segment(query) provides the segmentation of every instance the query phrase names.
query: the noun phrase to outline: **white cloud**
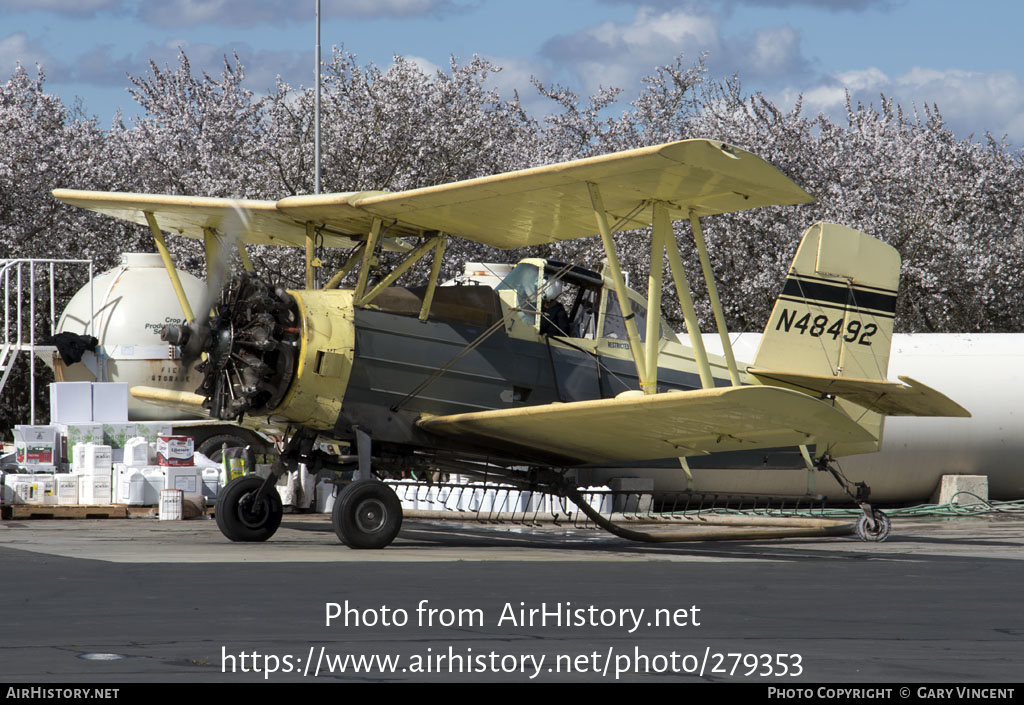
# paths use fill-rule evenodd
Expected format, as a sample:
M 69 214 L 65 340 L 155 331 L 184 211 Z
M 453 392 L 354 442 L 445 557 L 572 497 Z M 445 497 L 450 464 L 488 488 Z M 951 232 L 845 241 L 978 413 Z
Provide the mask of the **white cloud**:
M 408 62 L 416 66 L 427 76 L 434 76 L 438 71 L 442 70 L 441 66 L 432 62 L 425 58 L 414 55 L 405 55 L 403 58 Z
M 708 53 L 707 65 L 713 74 L 732 74 L 772 81 L 807 72 L 808 62 L 801 54 L 799 31 L 787 26 L 763 28 L 749 34 L 725 36 L 720 17 L 705 11 L 682 9 L 659 10 L 644 6 L 638 9 L 631 23 L 606 22 L 586 28 L 574 34 L 554 37 L 545 44 L 542 54 L 556 66 L 565 68 L 577 76 L 586 91 L 592 92 L 599 86 L 634 87 L 641 76 L 650 74 L 656 67 L 670 63 L 681 53 L 696 59 L 703 51 Z
M 40 65 L 45 69 L 55 67 L 56 62 L 50 54 L 44 50 L 38 41 L 30 40 L 24 32 L 16 32 L 0 39 L 0 75 L 8 75 L 14 71 L 15 67 L 19 64 L 25 67 L 30 67 L 36 64 Z
M 877 68 L 841 72 L 826 81 L 803 92 L 806 109 L 811 113 L 824 112 L 835 117 L 841 115 L 848 90 L 854 103 L 877 104 L 882 94 L 895 100 L 908 113 L 915 107 L 937 105 L 946 123 L 961 138 L 973 133 L 979 137 L 987 131 L 998 138 L 1006 135 L 1017 144 L 1024 144 L 1024 82 L 1019 75 L 1011 71 L 975 72 L 959 69 L 940 69 L 916 67 L 899 76 L 890 77 Z M 792 98 L 795 89 L 786 94 Z
M 0 0 L 0 10 L 27 11 L 46 11 L 59 14 L 66 14 L 76 16 L 91 16 L 101 10 L 122 10 L 124 6 L 124 0 Z
M 210 24 L 229 24 L 233 26 L 249 26 L 287 22 L 312 22 L 314 14 L 313 4 L 301 3 L 294 0 L 165 0 L 161 2 L 147 2 L 138 13 L 146 22 L 163 27 L 189 27 Z M 342 17 L 370 18 L 379 17 L 395 18 L 443 14 L 471 9 L 474 5 L 452 0 L 323 0 L 321 7 L 321 18 Z

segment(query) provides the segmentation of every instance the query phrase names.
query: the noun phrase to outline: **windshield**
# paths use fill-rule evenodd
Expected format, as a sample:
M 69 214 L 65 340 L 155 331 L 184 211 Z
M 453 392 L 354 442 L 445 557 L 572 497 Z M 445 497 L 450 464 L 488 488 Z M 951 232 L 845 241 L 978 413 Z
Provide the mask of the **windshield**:
M 511 290 L 515 292 L 517 297 L 518 315 L 530 326 L 536 325 L 537 297 L 539 274 L 538 266 L 520 262 L 496 288 L 498 291 L 505 290 Z

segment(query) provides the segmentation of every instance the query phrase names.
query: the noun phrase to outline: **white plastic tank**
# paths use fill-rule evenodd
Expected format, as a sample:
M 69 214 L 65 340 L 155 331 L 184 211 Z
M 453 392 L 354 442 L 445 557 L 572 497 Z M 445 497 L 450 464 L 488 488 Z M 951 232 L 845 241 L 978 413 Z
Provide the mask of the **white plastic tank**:
M 183 322 L 184 316 L 160 255 L 153 253 L 123 253 L 119 266 L 100 275 L 76 293 L 58 321 L 58 332 L 94 335 L 99 341 L 97 354 L 86 353 L 81 363 L 65 366 L 58 356 L 53 365 L 57 381 L 91 381 L 128 383 L 129 387 L 137 385 L 155 386 L 193 392 L 201 381 L 199 373 L 183 367 L 180 360 L 171 357 L 173 348 L 159 338 L 164 325 Z M 182 412 L 129 398 L 129 419 L 134 421 L 182 418 Z M 178 274 L 187 297 L 194 309 L 206 296 L 206 284 L 201 280 L 179 269 Z M 96 311 L 91 329 L 88 324 L 92 310 Z

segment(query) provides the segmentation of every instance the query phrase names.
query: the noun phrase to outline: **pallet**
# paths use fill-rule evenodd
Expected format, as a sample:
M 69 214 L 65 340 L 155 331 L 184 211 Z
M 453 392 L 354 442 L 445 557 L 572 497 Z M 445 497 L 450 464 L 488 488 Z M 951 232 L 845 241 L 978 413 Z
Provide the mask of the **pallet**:
M 137 519 L 158 518 L 158 507 L 152 506 L 106 505 L 37 505 L 17 504 L 15 505 L 3 505 L 0 509 L 0 516 L 3 520 L 26 519 Z M 186 512 L 186 518 L 193 518 L 207 514 L 205 507 L 202 513 L 192 509 Z M 212 507 L 207 511 L 212 515 Z
M 107 518 L 128 518 L 127 507 L 122 505 L 38 505 L 17 504 L 2 506 L 2 519 L 84 519 Z

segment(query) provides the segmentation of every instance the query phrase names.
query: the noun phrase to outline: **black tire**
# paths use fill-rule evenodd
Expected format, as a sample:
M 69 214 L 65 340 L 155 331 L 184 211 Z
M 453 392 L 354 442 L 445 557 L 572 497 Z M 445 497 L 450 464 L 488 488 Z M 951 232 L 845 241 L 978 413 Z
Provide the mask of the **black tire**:
M 239 436 L 228 434 L 219 434 L 210 437 L 204 440 L 196 446 L 196 451 L 207 457 L 214 462 L 221 462 L 222 447 L 226 444 L 228 448 L 244 447 L 248 444 L 245 439 Z
M 891 523 L 889 517 L 881 511 L 877 509 L 872 509 L 872 516 L 875 525 L 874 528 L 869 527 L 867 517 L 862 514 L 859 518 L 856 525 L 856 532 L 858 536 L 862 541 L 871 542 L 880 542 L 884 541 L 888 538 L 891 527 Z
M 235 542 L 262 542 L 272 537 L 280 525 L 283 514 L 283 506 L 279 495 L 275 487 L 271 487 L 257 507 L 252 505 L 252 500 L 263 483 L 263 478 L 253 475 L 237 478 L 229 483 L 219 492 L 215 512 L 217 525 L 225 537 Z
M 382 482 L 375 480 L 358 480 L 347 485 L 336 499 L 332 514 L 332 525 L 338 538 L 349 547 L 355 549 L 379 549 L 388 546 L 398 534 L 402 523 L 402 510 L 400 501 L 394 491 Z

